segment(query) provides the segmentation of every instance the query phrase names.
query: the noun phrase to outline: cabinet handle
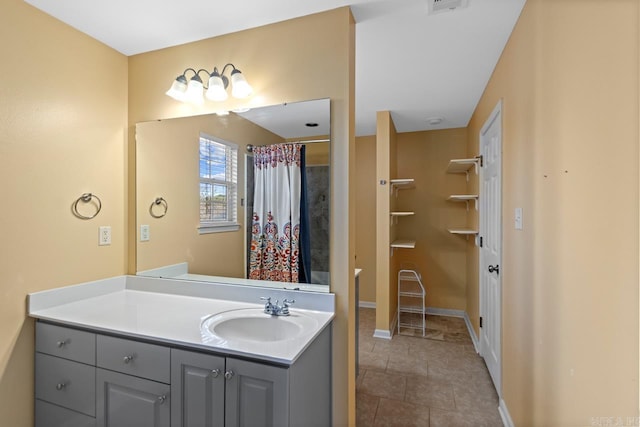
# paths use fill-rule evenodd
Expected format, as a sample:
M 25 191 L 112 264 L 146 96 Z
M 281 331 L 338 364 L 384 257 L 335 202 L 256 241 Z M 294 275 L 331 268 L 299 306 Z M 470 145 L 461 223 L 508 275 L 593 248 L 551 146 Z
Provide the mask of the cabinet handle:
M 58 348 L 62 348 L 63 347 L 67 344 L 67 340 L 63 340 L 61 341 L 57 341 L 56 345 L 57 345 Z
M 134 356 L 132 355 L 128 355 L 123 358 L 124 363 L 127 364 L 131 362 L 132 360 L 133 362 Z
M 220 369 L 215 369 L 211 371 L 211 373 L 214 379 L 215 378 L 219 377 L 219 376 L 221 372 Z
M 60 391 L 64 389 L 66 387 L 66 383 L 62 382 L 64 383 L 60 383 L 56 384 L 56 390 Z
M 166 399 L 166 395 L 162 395 L 157 398 L 157 400 L 158 400 L 160 404 L 164 404 L 167 398 Z
M 229 380 L 234 377 L 234 372 L 231 370 L 227 371 L 224 373 L 225 379 Z

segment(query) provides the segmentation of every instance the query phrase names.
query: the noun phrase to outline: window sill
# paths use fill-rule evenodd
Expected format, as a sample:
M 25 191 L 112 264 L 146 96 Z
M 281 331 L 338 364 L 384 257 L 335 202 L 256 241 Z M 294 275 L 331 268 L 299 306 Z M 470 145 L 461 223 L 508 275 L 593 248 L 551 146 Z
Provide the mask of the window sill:
M 202 225 L 198 227 L 198 232 L 200 235 L 205 234 L 225 232 L 232 232 L 240 230 L 240 224 L 232 223 L 227 224 L 213 225 Z

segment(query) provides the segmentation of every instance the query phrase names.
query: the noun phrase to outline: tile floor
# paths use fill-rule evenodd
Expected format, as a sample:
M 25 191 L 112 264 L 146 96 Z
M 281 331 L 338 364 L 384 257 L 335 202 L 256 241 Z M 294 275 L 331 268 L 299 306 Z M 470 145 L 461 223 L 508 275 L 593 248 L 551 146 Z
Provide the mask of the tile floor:
M 357 427 L 379 426 L 462 427 L 466 426 L 481 427 L 499 427 L 503 425 L 498 410 L 498 397 L 483 360 L 475 351 L 463 319 L 439 316 L 427 316 L 427 338 L 395 334 L 392 340 L 372 338 L 375 327 L 375 309 L 360 308 L 359 332 L 359 374 L 357 380 Z

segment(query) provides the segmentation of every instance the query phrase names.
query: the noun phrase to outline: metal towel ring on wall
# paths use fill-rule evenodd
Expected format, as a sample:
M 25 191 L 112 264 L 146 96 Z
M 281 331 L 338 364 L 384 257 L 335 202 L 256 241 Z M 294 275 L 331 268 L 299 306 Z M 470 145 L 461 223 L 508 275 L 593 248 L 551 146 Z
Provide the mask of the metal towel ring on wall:
M 72 206 L 72 211 L 75 216 L 81 219 L 86 220 L 92 219 L 97 216 L 101 209 L 101 201 L 99 197 L 94 194 L 90 193 L 84 193 L 76 200 Z M 89 216 L 82 215 L 78 210 L 78 203 L 82 201 L 84 203 L 90 203 L 94 198 L 97 202 L 97 210 L 93 215 Z
M 165 216 L 167 212 L 168 208 L 168 204 L 166 200 L 165 199 L 161 197 L 157 197 L 152 203 L 150 206 L 149 211 L 151 216 L 155 218 L 161 218 Z M 162 206 L 164 210 L 161 214 L 155 214 L 153 210 L 154 206 Z

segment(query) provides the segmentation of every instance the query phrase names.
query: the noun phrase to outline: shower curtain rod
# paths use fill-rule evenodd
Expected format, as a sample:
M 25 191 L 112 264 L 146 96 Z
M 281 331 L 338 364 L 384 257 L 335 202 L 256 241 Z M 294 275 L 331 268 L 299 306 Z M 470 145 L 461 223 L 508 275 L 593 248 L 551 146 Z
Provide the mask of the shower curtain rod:
M 315 140 L 292 141 L 288 141 L 284 143 L 286 143 L 295 144 L 293 143 L 306 144 L 313 143 L 330 142 L 330 139 L 317 139 Z M 246 146 L 246 148 L 248 152 L 252 152 L 254 147 L 254 145 L 250 144 Z

